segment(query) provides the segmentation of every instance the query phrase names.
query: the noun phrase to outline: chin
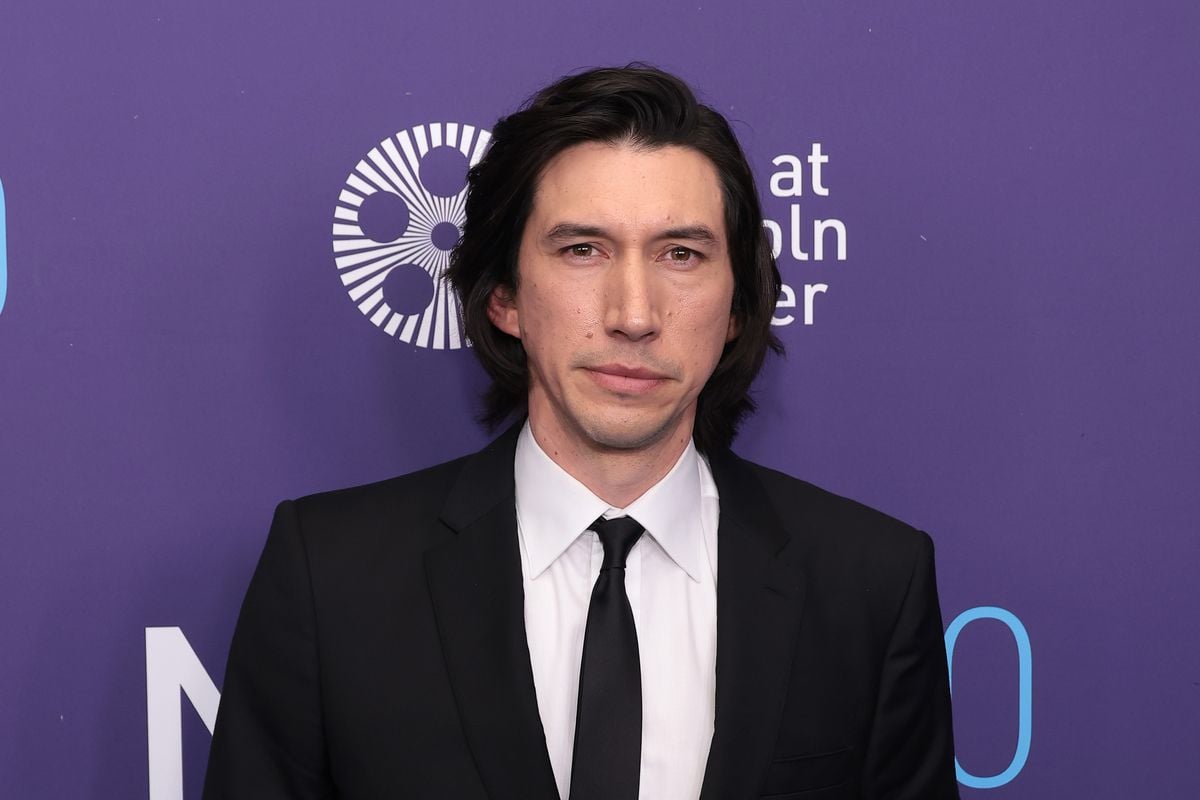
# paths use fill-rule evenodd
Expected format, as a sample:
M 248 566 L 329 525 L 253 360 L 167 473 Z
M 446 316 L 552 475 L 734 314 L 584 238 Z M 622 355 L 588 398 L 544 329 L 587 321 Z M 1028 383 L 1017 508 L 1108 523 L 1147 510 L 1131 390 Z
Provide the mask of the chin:
M 637 450 L 647 448 L 667 438 L 677 426 L 669 420 L 596 420 L 584 421 L 581 426 L 589 438 L 600 447 L 618 450 Z

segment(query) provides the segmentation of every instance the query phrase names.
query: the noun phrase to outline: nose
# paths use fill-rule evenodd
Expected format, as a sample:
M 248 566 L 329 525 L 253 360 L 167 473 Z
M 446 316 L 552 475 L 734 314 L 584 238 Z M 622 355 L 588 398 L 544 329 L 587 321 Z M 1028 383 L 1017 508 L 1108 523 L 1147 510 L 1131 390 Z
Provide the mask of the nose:
M 655 337 L 660 329 L 658 301 L 653 278 L 653 268 L 637 258 L 626 257 L 616 261 L 609 270 L 605 290 L 605 326 L 608 334 L 635 341 Z

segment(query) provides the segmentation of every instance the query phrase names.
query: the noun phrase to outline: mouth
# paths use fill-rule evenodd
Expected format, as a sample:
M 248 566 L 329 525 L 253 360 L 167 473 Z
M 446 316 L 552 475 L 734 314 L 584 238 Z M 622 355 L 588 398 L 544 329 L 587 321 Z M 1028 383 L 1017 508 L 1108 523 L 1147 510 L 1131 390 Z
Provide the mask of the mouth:
M 594 382 L 603 388 L 619 394 L 636 395 L 644 394 L 652 391 L 668 379 L 666 375 L 645 367 L 616 364 L 604 364 L 585 368 L 587 372 Z

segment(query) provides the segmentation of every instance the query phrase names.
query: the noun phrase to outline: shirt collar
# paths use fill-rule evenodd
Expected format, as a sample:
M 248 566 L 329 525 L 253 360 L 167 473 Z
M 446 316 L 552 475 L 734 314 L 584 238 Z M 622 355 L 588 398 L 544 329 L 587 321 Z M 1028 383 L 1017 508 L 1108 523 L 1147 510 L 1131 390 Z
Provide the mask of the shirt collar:
M 538 445 L 526 420 L 517 442 L 514 465 L 516 508 L 531 578 L 539 577 L 599 516 L 613 517 L 627 514 L 635 518 L 673 561 L 694 580 L 699 581 L 707 558 L 700 513 L 702 490 L 698 452 L 691 441 L 668 474 L 623 510 L 612 507 L 554 462 Z

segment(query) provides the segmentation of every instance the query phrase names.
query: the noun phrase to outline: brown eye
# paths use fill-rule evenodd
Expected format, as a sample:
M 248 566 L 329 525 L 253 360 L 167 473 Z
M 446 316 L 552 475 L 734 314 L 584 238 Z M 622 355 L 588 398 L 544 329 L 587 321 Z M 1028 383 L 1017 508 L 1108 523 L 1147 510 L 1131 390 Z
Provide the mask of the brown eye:
M 592 245 L 586 244 L 578 244 L 570 247 L 570 251 L 573 256 L 582 257 L 587 257 L 593 255 L 594 249 Z
M 669 256 L 671 260 L 678 261 L 688 261 L 692 256 L 692 251 L 684 247 L 674 247 L 669 252 Z

